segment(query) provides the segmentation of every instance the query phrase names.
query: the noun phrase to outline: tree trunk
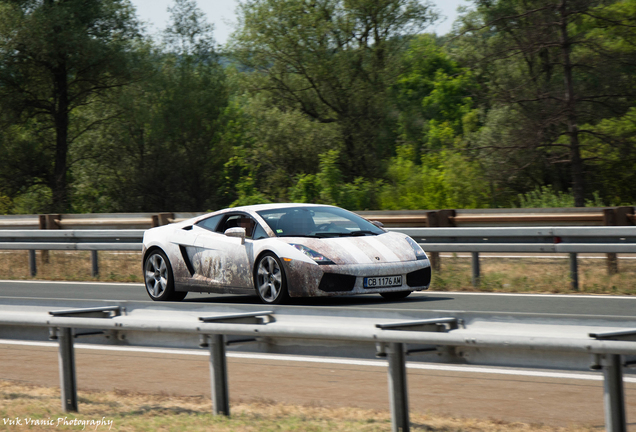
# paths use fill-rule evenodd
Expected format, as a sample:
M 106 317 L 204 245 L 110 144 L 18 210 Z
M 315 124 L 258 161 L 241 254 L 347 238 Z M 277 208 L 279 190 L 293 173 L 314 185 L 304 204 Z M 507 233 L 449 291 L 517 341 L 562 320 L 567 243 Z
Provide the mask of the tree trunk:
M 65 65 L 61 65 L 54 71 L 55 87 L 55 94 L 56 104 L 54 116 L 56 138 L 53 183 L 51 187 L 53 199 L 52 206 L 55 213 L 63 213 L 68 210 L 68 204 L 67 169 L 69 114 L 68 87 L 67 74 Z
M 567 0 L 562 0 L 559 6 L 559 11 L 561 16 L 560 27 L 560 38 L 562 57 L 564 72 L 565 94 L 567 123 L 569 142 L 572 184 L 575 206 L 580 207 L 584 207 L 584 193 L 583 162 L 581 156 L 576 111 L 576 106 L 571 59 L 571 42 L 567 31 L 568 19 L 568 14 L 566 8 Z

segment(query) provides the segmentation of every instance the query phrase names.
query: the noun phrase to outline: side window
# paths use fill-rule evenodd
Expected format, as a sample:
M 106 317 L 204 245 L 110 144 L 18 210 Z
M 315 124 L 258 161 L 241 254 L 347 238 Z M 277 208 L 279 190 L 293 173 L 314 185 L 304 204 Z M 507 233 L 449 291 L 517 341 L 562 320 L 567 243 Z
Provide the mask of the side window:
M 197 223 L 196 225 L 209 230 L 212 231 L 216 231 L 216 229 L 219 223 L 223 216 L 224 215 L 217 215 L 205 219 L 198 222 Z
M 264 239 L 262 238 L 267 238 L 269 237 L 265 230 L 259 225 L 257 223 L 253 236 L 253 240 Z
M 253 233 L 257 224 L 252 218 L 246 215 L 242 214 L 235 214 L 227 217 L 218 227 L 216 231 L 222 233 L 227 229 L 237 227 L 241 227 L 245 228 L 246 234 L 246 238 L 252 238 Z

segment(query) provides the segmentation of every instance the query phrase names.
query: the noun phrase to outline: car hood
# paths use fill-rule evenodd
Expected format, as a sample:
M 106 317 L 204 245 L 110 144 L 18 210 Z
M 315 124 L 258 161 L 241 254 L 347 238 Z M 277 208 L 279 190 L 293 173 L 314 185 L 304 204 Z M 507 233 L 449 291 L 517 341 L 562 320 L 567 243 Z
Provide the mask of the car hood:
M 412 261 L 416 260 L 415 253 L 405 239 L 406 235 L 399 233 L 389 232 L 379 235 L 353 237 L 317 238 L 297 237 L 292 237 L 281 239 L 287 243 L 303 245 L 323 255 L 337 264 L 363 264 L 397 262 Z

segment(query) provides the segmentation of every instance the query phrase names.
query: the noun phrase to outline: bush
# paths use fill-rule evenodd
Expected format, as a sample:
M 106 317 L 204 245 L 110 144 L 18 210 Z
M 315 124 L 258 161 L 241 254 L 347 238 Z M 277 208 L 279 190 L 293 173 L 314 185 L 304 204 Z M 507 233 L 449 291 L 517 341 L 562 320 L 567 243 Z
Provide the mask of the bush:
M 440 152 L 423 155 L 421 159 L 421 165 L 416 164 L 414 160 L 415 150 L 409 146 L 403 146 L 398 148 L 396 157 L 391 159 L 391 164 L 388 170 L 388 183 L 383 186 L 379 197 L 380 208 L 392 210 L 415 209 L 468 208 L 488 207 L 488 185 L 479 166 L 474 162 L 455 151 L 445 150 Z
M 570 207 L 575 207 L 574 197 L 571 191 L 566 192 L 556 191 L 552 186 L 541 186 L 527 193 L 518 195 L 519 201 L 519 208 L 547 208 Z M 585 207 L 603 207 L 604 205 L 598 193 L 594 191 L 593 198 L 585 201 Z

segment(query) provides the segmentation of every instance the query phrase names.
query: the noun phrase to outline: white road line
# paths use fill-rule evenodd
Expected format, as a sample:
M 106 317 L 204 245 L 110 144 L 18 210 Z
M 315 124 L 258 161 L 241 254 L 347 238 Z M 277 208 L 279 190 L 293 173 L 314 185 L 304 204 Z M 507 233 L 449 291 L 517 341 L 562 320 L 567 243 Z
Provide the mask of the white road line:
M 532 259 L 536 258 L 541 259 L 569 259 L 569 256 L 555 255 L 485 255 L 484 253 L 480 253 L 480 259 L 487 258 L 511 258 Z M 450 254 L 440 254 L 440 257 L 445 258 L 471 258 L 473 255 L 462 254 L 458 254 L 454 255 Z M 577 259 L 607 259 L 603 256 L 581 256 L 580 253 Z M 617 259 L 636 259 L 636 256 L 618 256 Z
M 629 299 L 634 300 L 636 297 L 632 296 L 577 294 L 549 294 L 527 293 L 503 293 L 481 292 L 435 291 L 416 291 L 411 295 L 445 295 L 480 296 L 503 296 L 526 297 L 573 298 L 596 299 Z M 109 286 L 122 285 L 131 288 L 135 288 L 144 287 L 143 283 L 107 282 L 60 281 L 31 280 L 0 280 L 0 284 L 6 283 L 27 284 L 35 283 L 40 284 L 77 285 L 88 285 Z M 207 295 L 207 293 L 190 293 L 190 295 L 195 294 L 203 294 Z M 53 298 L 57 300 L 62 300 L 59 298 Z
M 445 365 L 440 364 L 407 362 L 406 368 L 417 370 L 426 370 L 467 373 L 477 373 L 547 378 L 603 381 L 603 376 L 599 373 L 593 373 L 559 372 L 512 369 L 488 367 Z M 377 367 L 387 367 L 387 360 L 360 360 L 340 358 L 327 358 L 312 356 L 227 352 L 227 356 L 231 358 L 278 361 L 347 365 Z M 74 344 L 75 348 L 93 350 L 129 352 L 138 352 L 160 354 L 209 356 L 209 352 L 205 350 L 185 349 L 170 349 L 135 347 L 112 346 L 84 344 Z M 0 345 L 35 346 L 57 348 L 58 344 L 54 342 L 20 341 L 0 339 Z M 624 377 L 624 382 L 636 383 L 636 378 Z
M 505 293 L 471 292 L 443 291 L 416 291 L 410 295 L 442 295 L 446 294 L 450 295 L 467 296 L 500 296 L 523 297 L 537 297 L 560 298 L 566 298 L 570 299 L 574 298 L 589 299 L 609 299 L 624 300 L 629 299 L 635 302 L 636 298 L 635 296 L 620 296 L 584 294 L 551 294 L 529 293 Z
M 106 286 L 123 285 L 129 287 L 142 287 L 145 285 L 142 283 L 112 282 L 104 282 L 82 281 L 59 281 L 37 280 L 0 280 L 0 283 L 33 284 L 47 284 L 70 285 L 95 285 Z

